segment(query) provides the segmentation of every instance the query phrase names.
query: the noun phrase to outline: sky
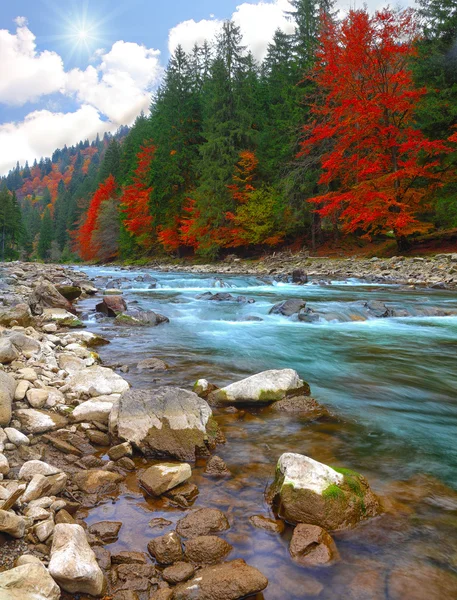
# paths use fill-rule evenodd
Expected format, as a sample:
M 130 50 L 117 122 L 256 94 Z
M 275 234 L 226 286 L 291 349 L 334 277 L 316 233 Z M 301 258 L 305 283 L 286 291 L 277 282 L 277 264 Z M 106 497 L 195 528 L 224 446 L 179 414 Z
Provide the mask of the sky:
M 153 92 L 159 84 L 170 55 L 179 43 L 188 51 L 194 44 L 214 37 L 224 19 L 231 18 L 241 27 L 245 45 L 250 48 L 258 60 L 262 59 L 277 27 L 291 34 L 293 25 L 284 17 L 284 11 L 290 8 L 288 0 L 75 0 L 0 0 L 0 176 L 16 165 L 51 155 L 55 149 L 116 130 L 120 125 L 131 125 L 142 111 L 147 112 Z M 350 7 L 363 8 L 362 0 L 338 0 L 338 7 L 344 11 Z M 383 0 L 366 0 L 370 11 L 384 6 Z M 415 0 L 399 0 L 404 7 Z

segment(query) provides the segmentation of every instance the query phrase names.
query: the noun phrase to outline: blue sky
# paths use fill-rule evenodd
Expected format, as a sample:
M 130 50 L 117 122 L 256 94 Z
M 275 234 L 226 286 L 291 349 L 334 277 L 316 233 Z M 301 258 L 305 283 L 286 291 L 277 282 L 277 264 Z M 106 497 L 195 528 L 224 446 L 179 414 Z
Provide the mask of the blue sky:
M 243 32 L 245 43 L 261 61 L 268 44 L 277 26 L 291 33 L 292 24 L 284 18 L 284 10 L 288 8 L 288 0 L 93 0 L 4 0 L 0 4 L 0 174 L 7 172 L 15 163 L 50 155 L 55 148 L 76 143 L 81 139 L 93 139 L 97 133 L 116 130 L 120 125 L 129 125 L 142 110 L 147 111 L 152 93 L 159 83 L 170 54 L 179 42 L 188 50 L 197 42 L 214 37 L 223 19 L 233 18 Z M 383 0 L 367 0 L 370 10 L 381 6 Z M 339 0 L 339 6 L 344 9 L 349 6 L 350 0 Z M 363 7 L 363 1 L 352 0 L 352 6 Z M 402 0 L 407 4 L 414 0 Z

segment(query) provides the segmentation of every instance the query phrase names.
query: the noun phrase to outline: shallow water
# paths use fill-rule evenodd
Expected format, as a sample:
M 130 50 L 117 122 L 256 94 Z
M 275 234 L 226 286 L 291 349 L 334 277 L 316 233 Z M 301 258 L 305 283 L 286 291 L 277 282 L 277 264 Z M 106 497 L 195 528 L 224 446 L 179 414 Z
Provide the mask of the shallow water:
M 229 288 L 221 290 L 218 276 L 150 272 L 158 281 L 158 288 L 148 290 L 149 282 L 134 281 L 146 271 L 122 271 L 117 269 L 87 268 L 89 276 L 108 280 L 128 278 L 119 282 L 129 307 L 155 310 L 169 317 L 171 323 L 154 328 L 129 329 L 116 327 L 108 320 L 96 321 L 93 311 L 96 299 L 81 302 L 89 328 L 113 341 L 100 351 L 105 364 L 126 364 L 132 367 L 127 377 L 135 387 L 171 384 L 189 388 L 201 376 L 220 386 L 265 369 L 294 367 L 311 386 L 313 396 L 328 407 L 336 417 L 310 424 L 295 416 L 277 415 L 265 409 L 236 414 L 215 413 L 228 441 L 216 451 L 226 462 L 234 478 L 218 482 L 203 476 L 204 460 L 195 467 L 192 479 L 201 490 L 194 506 L 215 506 L 228 513 L 232 528 L 223 536 L 235 547 L 231 557 L 241 557 L 264 572 L 271 582 L 263 595 L 264 599 L 327 598 L 397 598 L 402 565 L 409 572 L 440 568 L 437 578 L 457 568 L 457 495 L 451 488 L 457 489 L 457 451 L 455 440 L 457 421 L 457 317 L 414 317 L 352 321 L 350 302 L 379 299 L 396 308 L 407 307 L 410 313 L 422 312 L 428 307 L 457 309 L 457 294 L 445 291 L 417 290 L 364 284 L 356 281 L 300 286 L 266 283 L 254 277 L 223 277 Z M 327 464 L 349 467 L 364 473 L 377 493 L 386 498 L 387 514 L 352 531 L 335 535 L 343 561 L 325 570 L 297 568 L 288 555 L 289 530 L 279 537 L 251 527 L 247 518 L 254 514 L 271 515 L 263 496 L 281 452 L 301 452 Z M 147 500 L 136 485 L 135 477 L 130 477 L 121 496 L 90 511 L 86 521 L 90 523 L 105 519 L 124 521 L 119 540 L 108 549 L 145 550 L 149 539 L 164 532 L 147 527 L 151 518 L 164 517 L 176 523 L 184 512 L 166 503 Z M 305 299 L 311 308 L 331 312 L 346 322 L 327 321 L 309 324 L 267 312 L 275 302 L 294 297 Z M 254 299 L 254 304 L 222 303 L 196 299 L 198 293 L 224 291 Z M 140 359 L 159 357 L 172 367 L 165 373 L 140 373 L 134 368 Z M 263 321 L 242 321 L 248 316 L 259 316 Z

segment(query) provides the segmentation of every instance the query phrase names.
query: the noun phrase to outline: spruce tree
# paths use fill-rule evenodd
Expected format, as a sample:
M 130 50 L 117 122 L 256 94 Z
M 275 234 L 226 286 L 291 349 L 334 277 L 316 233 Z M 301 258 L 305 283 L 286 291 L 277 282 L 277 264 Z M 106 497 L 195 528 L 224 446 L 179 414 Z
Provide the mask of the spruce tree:
M 48 259 L 54 237 L 54 229 L 51 214 L 49 207 L 46 207 L 43 216 L 40 229 L 39 236 L 39 241 L 37 251 L 38 257 L 43 260 L 47 260 Z

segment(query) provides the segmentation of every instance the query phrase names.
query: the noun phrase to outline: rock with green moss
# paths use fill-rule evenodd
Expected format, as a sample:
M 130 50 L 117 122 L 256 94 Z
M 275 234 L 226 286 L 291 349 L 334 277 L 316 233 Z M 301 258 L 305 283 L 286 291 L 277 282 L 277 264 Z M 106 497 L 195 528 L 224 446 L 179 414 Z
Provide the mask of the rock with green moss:
M 287 397 L 303 395 L 308 395 L 310 391 L 308 384 L 301 379 L 296 371 L 291 369 L 265 371 L 229 385 L 211 393 L 208 398 L 209 403 L 215 405 L 252 403 L 261 404 L 266 404 L 282 400 Z
M 128 310 L 117 315 L 114 321 L 117 325 L 130 326 L 145 326 L 154 327 L 165 323 L 169 323 L 169 319 L 165 316 L 153 311 Z
M 71 302 L 72 302 L 80 297 L 82 293 L 82 289 L 77 286 L 63 285 L 65 286 L 56 286 L 57 291 L 66 299 Z
M 133 389 L 124 392 L 114 405 L 110 415 L 110 432 L 113 438 L 130 442 L 147 456 L 158 458 L 171 458 L 183 461 L 194 461 L 197 456 L 208 456 L 210 451 L 215 448 L 219 430 L 209 405 L 194 393 L 177 387 L 164 386 L 154 389 Z
M 286 453 L 281 456 L 277 465 L 275 479 L 267 494 L 268 499 L 273 505 L 279 516 L 286 521 L 294 524 L 301 523 L 316 525 L 330 531 L 340 530 L 353 527 L 363 520 L 377 515 L 380 511 L 379 501 L 371 490 L 367 481 L 362 475 L 350 470 L 333 468 L 300 454 Z
M 43 318 L 46 322 L 50 321 L 58 323 L 62 327 L 69 327 L 71 328 L 84 327 L 84 325 L 76 316 L 64 309 L 60 308 L 44 308 L 43 311 Z

